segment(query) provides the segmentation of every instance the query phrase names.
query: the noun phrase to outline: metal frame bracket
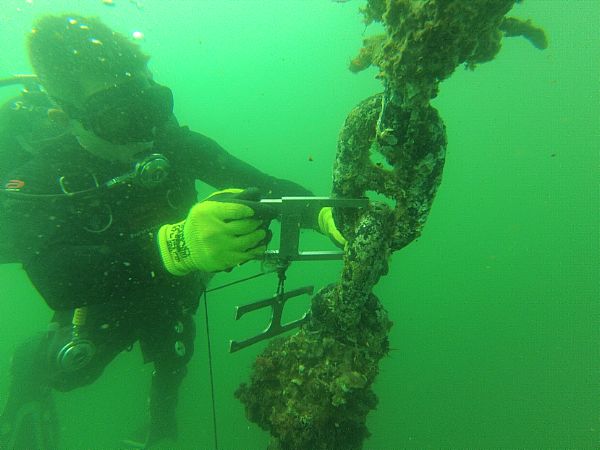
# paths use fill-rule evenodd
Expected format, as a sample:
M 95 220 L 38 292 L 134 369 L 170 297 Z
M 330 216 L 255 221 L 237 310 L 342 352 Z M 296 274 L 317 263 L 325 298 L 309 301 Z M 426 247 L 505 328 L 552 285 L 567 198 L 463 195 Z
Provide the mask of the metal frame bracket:
M 314 291 L 314 286 L 307 286 L 287 292 L 276 294 L 270 298 L 262 300 L 246 305 L 236 307 L 235 320 L 239 320 L 246 313 L 271 306 L 271 316 L 269 324 L 262 333 L 242 341 L 230 340 L 229 352 L 232 353 L 258 342 L 278 335 L 284 332 L 299 326 L 306 321 L 308 312 L 298 319 L 284 324 L 281 323 L 284 306 L 289 299 L 305 294 L 312 295 Z

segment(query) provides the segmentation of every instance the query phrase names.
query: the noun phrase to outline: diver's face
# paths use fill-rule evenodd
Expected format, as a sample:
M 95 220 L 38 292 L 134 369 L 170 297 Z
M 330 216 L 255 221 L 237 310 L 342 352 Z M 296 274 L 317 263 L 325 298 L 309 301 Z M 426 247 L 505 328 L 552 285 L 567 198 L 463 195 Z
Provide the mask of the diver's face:
M 59 101 L 70 118 L 72 132 L 79 140 L 81 145 L 99 156 L 106 150 L 106 159 L 114 159 L 110 154 L 128 153 L 126 149 L 144 149 L 152 145 L 157 128 L 164 124 L 171 117 L 173 108 L 173 98 L 170 90 L 153 82 L 148 72 L 136 74 L 118 83 L 99 80 L 82 83 L 82 95 L 70 102 Z
M 72 119 L 69 123 L 69 131 L 74 135 L 81 147 L 82 147 L 92 154 L 106 160 L 125 163 L 130 163 L 135 161 L 135 156 L 141 153 L 151 150 L 154 142 L 133 142 L 125 144 L 115 144 L 99 137 L 94 133 L 86 129 L 80 121 L 76 119 Z
M 107 160 L 127 163 L 132 161 L 137 153 L 146 149 L 140 148 L 140 144 L 135 144 L 131 145 L 114 143 L 97 135 L 94 131 L 90 129 L 82 122 L 83 118 L 71 117 L 70 124 L 70 130 L 82 147 L 94 155 Z M 78 109 L 77 113 L 70 112 L 73 116 L 86 115 L 86 105 L 93 96 L 114 88 L 115 84 L 107 80 L 85 80 L 82 84 L 82 95 L 78 99 L 74 101 L 74 106 Z M 145 79 L 149 77 L 144 74 L 135 74 L 141 79 Z M 152 143 L 148 146 L 151 147 Z

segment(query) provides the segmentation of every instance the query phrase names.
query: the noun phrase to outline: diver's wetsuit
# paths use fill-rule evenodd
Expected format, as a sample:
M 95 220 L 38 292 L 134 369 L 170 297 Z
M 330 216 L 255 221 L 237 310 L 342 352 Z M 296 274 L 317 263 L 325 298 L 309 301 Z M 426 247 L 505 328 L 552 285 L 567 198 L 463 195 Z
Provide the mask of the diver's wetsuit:
M 50 388 L 65 391 L 93 382 L 116 355 L 139 340 L 146 361 L 154 363 L 155 371 L 151 393 L 151 431 L 158 437 L 175 434 L 174 412 L 178 387 L 185 374 L 186 365 L 192 355 L 195 330 L 193 318 L 203 287 L 200 275 L 193 273 L 183 277 L 173 276 L 164 269 L 157 250 L 156 233 L 160 225 L 182 221 L 196 200 L 195 180 L 199 179 L 216 188 L 257 186 L 265 197 L 312 194 L 298 184 L 269 176 L 230 155 L 211 139 L 175 125 L 174 121 L 158 133 L 152 152 L 163 154 L 171 164 L 168 178 L 157 187 L 147 188 L 131 183 L 117 186 L 98 195 L 67 197 L 29 197 L 0 192 L 0 263 L 20 262 L 34 285 L 55 313 L 50 331 L 27 343 L 15 353 L 9 398 L 0 422 L 11 423 L 22 404 L 32 401 L 45 402 Z M 36 155 L 19 156 L 22 150 L 0 147 L 0 176 L 3 186 L 18 179 L 19 193 L 45 195 L 81 191 L 92 188 L 128 171 L 130 167 L 100 159 L 83 150 L 72 136 L 68 135 L 54 140 Z M 95 345 L 96 351 L 90 363 L 75 371 L 62 371 L 56 359 L 59 351 L 71 338 L 73 309 L 88 305 L 87 321 L 82 332 Z

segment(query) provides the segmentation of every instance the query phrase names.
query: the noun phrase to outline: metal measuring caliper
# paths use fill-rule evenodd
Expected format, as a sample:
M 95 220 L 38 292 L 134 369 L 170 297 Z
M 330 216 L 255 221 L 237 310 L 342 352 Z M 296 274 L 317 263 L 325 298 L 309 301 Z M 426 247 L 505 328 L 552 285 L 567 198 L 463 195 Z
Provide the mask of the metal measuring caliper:
M 229 352 L 234 352 L 258 342 L 278 335 L 284 332 L 299 326 L 306 321 L 308 317 L 307 312 L 300 318 L 284 324 L 281 323 L 284 306 L 289 299 L 305 294 L 312 295 L 315 286 L 306 286 L 288 292 L 284 291 L 285 275 L 286 271 L 292 261 L 308 261 L 341 260 L 344 254 L 342 250 L 334 251 L 300 251 L 300 234 L 302 225 L 307 222 L 307 218 L 312 217 L 323 207 L 347 208 L 355 208 L 366 207 L 370 201 L 366 198 L 352 199 L 324 197 L 283 197 L 279 199 L 264 199 L 260 202 L 266 204 L 274 209 L 281 224 L 279 250 L 268 250 L 264 256 L 265 261 L 274 265 L 279 278 L 277 292 L 271 297 L 245 305 L 236 307 L 235 319 L 239 320 L 246 313 L 267 307 L 271 307 L 271 317 L 268 325 L 261 333 L 241 341 L 230 340 Z

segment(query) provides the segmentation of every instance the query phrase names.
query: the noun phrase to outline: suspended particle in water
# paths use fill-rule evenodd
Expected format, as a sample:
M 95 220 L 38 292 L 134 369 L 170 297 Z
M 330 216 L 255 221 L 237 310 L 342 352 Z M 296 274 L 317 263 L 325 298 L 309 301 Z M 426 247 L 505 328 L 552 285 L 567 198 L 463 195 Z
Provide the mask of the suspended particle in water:
M 132 33 L 132 37 L 136 40 L 142 40 L 144 39 L 144 35 L 143 32 L 139 31 L 135 31 Z

